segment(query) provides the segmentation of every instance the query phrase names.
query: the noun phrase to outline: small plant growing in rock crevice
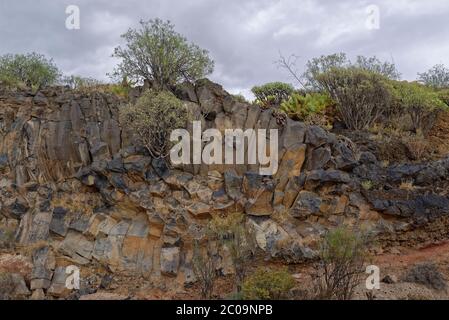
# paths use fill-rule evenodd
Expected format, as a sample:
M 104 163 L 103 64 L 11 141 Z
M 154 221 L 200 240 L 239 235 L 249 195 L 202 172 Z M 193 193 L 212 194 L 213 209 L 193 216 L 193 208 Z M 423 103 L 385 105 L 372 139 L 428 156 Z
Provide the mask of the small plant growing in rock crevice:
M 289 291 L 294 287 L 295 283 L 294 279 L 290 273 L 285 268 L 280 270 L 272 270 L 263 268 L 259 268 L 256 272 L 248 277 L 243 284 L 242 294 L 243 292 L 243 299 L 250 300 L 279 300 L 288 298 Z
M 251 229 L 248 228 L 245 223 L 245 216 L 239 212 L 227 215 L 226 217 L 214 217 L 211 223 L 211 229 L 215 232 L 220 243 L 228 248 L 231 256 L 235 271 L 235 282 L 237 293 L 240 293 L 242 289 L 242 285 L 246 277 L 250 261 L 255 253 L 256 245 L 255 238 Z
M 135 104 L 130 104 L 120 110 L 120 121 L 123 126 L 132 130 L 140 141 L 147 149 L 153 158 L 164 158 L 169 154 L 171 145 L 170 136 L 173 130 L 186 127 L 188 116 L 187 110 L 180 100 L 179 100 L 171 93 L 167 91 L 158 91 L 148 90 L 139 98 Z
M 372 181 L 370 180 L 366 180 L 362 182 L 361 185 L 363 189 L 368 191 L 372 189 L 374 185 Z

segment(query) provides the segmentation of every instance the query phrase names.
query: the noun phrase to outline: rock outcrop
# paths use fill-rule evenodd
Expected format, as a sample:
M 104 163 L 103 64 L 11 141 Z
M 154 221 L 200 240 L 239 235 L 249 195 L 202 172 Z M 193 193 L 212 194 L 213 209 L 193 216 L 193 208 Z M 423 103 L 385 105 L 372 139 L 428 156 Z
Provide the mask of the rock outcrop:
M 374 154 L 367 152 L 360 153 L 349 139 L 333 134 L 317 126 L 310 126 L 288 119 L 284 125 L 279 125 L 271 111 L 238 102 L 218 85 L 202 79 L 194 85 L 184 84 L 175 91 L 205 128 L 216 128 L 222 131 L 229 128 L 279 129 L 279 169 L 274 176 L 260 176 L 259 165 L 187 165 L 175 167 L 160 159 L 152 159 L 146 150 L 135 143 L 128 128 L 122 128 L 118 121 L 119 108 L 126 102 L 111 95 L 98 93 L 86 94 L 76 93 L 64 88 L 51 88 L 37 93 L 0 91 L 0 209 L 2 225 L 15 225 L 15 237 L 21 245 L 48 244 L 34 251 L 31 288 L 36 296 L 46 293 L 57 297 L 65 295 L 63 265 L 56 263 L 62 259 L 81 266 L 99 262 L 113 272 L 131 273 L 178 283 L 182 285 L 195 281 L 191 260 L 194 240 L 205 239 L 204 228 L 211 216 L 240 211 L 248 216 L 248 226 L 255 229 L 257 243 L 267 256 L 293 263 L 313 258 L 320 238 L 327 229 L 343 224 L 363 226 L 385 241 L 400 241 L 414 232 L 416 241 L 434 240 L 433 236 L 419 231 L 434 225 L 444 226 L 449 210 L 448 182 L 449 158 L 426 164 L 406 164 L 383 167 Z M 229 256 L 222 254 L 220 269 L 223 274 L 231 272 Z M 414 187 L 406 191 L 400 185 L 406 181 Z M 141 89 L 135 89 L 130 99 L 138 98 Z M 438 237 L 448 236 L 445 229 L 440 227 Z M 371 189 L 362 186 L 366 181 L 370 182 Z

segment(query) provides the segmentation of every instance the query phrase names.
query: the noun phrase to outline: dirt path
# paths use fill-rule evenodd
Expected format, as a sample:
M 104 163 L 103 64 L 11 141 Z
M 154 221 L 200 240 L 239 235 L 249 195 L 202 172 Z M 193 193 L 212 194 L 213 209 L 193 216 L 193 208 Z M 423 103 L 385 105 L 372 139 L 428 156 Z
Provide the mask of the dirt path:
M 427 262 L 433 262 L 440 266 L 446 266 L 441 271 L 446 274 L 446 270 L 449 265 L 449 241 L 445 241 L 438 244 L 433 244 L 419 249 L 407 248 L 398 248 L 398 253 L 383 254 L 375 257 L 374 262 L 380 266 L 391 269 L 399 269 L 403 270 L 416 264 Z

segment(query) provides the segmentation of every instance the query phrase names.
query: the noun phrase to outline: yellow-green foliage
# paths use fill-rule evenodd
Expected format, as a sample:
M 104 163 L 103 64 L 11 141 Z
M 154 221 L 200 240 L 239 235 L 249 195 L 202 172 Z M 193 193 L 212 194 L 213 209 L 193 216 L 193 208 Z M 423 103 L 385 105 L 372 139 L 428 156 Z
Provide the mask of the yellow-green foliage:
M 373 187 L 373 182 L 370 180 L 366 180 L 361 183 L 362 187 L 366 190 L 371 190 Z
M 316 114 L 322 113 L 325 109 L 333 104 L 333 102 L 329 95 L 320 93 L 308 93 L 305 95 L 294 93 L 289 99 L 281 104 L 281 110 L 287 113 L 289 117 L 295 120 L 299 120 L 303 121 L 307 120 L 309 116 Z
M 346 68 L 333 68 L 323 73 L 316 76 L 316 80 L 320 85 L 332 98 L 336 103 L 336 108 L 342 121 L 344 122 L 347 128 L 355 130 L 362 130 L 370 127 L 390 110 L 391 102 L 391 93 L 389 90 L 388 79 L 376 72 L 369 71 L 358 67 L 348 67 Z
M 361 234 L 353 231 L 347 227 L 338 227 L 328 232 L 321 243 L 320 252 L 320 256 L 322 260 L 329 263 L 333 263 L 345 261 L 350 261 L 356 258 L 365 256 L 366 244 L 366 238 Z
M 320 262 L 317 269 L 319 276 L 315 282 L 317 295 L 317 299 L 327 299 L 348 300 L 352 298 L 355 287 L 360 283 L 364 262 L 367 257 L 367 237 L 360 232 L 356 232 L 347 227 L 339 227 L 329 231 L 325 236 L 321 242 L 319 254 Z
M 22 54 L 7 54 L 0 57 L 0 82 L 12 87 L 16 86 L 27 85 L 31 86 L 35 89 L 45 86 L 54 84 L 59 79 L 60 73 L 57 67 L 54 63 L 52 59 L 48 59 L 43 55 L 33 52 L 34 53 Z
M 187 109 L 180 100 L 176 98 L 173 94 L 167 91 L 160 91 L 148 90 L 139 98 L 135 104 L 130 104 L 124 107 L 120 111 L 120 121 L 124 127 L 132 130 L 154 158 L 167 156 L 172 145 L 172 143 L 169 138 L 172 131 L 176 129 L 185 128 L 188 117 Z
M 295 281 L 291 274 L 286 269 L 274 270 L 263 268 L 259 268 L 257 271 L 246 279 L 243 285 L 243 298 L 249 300 L 273 300 L 286 299 L 290 290 L 294 287 Z
M 245 97 L 241 94 L 236 94 L 232 95 L 235 100 L 242 103 L 248 103 L 248 102 Z
M 426 132 L 431 129 L 435 121 L 437 113 L 442 110 L 448 110 L 448 105 L 442 101 L 437 91 L 429 87 L 420 84 L 416 82 L 409 82 L 404 81 L 400 82 L 392 82 L 392 90 L 395 103 L 402 111 L 410 115 L 414 131 Z
M 278 106 L 284 101 L 288 99 L 295 89 L 290 84 L 279 82 L 272 82 L 260 86 L 256 86 L 251 89 L 252 92 L 256 98 L 255 103 L 263 108 L 267 108 L 271 106 Z
M 121 97 L 126 98 L 128 97 L 129 89 L 130 88 L 129 86 L 125 86 L 121 84 L 113 84 L 109 85 L 109 91 L 114 94 Z
M 114 51 L 114 57 L 122 59 L 113 74 L 113 76 L 121 78 L 126 77 L 131 81 L 136 83 L 146 79 L 152 82 L 153 86 L 162 89 L 166 89 L 184 80 L 193 81 L 200 79 L 213 72 L 214 66 L 214 62 L 209 56 L 208 51 L 201 48 L 195 44 L 190 42 L 183 36 L 174 30 L 174 25 L 169 21 L 163 21 L 160 19 L 145 21 L 140 21 L 140 28 L 134 29 L 129 29 L 122 37 L 126 43 L 125 47 L 118 46 Z

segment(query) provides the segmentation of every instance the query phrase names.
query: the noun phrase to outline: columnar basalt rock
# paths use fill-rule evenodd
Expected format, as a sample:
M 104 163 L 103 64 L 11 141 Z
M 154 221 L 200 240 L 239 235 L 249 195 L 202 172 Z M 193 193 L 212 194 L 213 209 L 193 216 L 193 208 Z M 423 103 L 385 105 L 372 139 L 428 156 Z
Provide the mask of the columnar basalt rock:
M 219 86 L 206 79 L 193 84 L 183 84 L 175 90 L 197 120 L 201 120 L 204 128 L 261 129 L 277 128 L 279 132 L 279 169 L 274 176 L 260 176 L 259 165 L 211 165 L 199 164 L 174 168 L 162 159 L 152 159 L 144 148 L 136 144 L 128 129 L 119 127 L 118 112 L 124 101 L 106 93 L 81 94 L 62 88 L 47 89 L 37 93 L 0 91 L 0 210 L 2 223 L 17 221 L 16 239 L 24 246 L 45 242 L 46 246 L 35 252 L 32 285 L 33 294 L 37 296 L 44 292 L 58 297 L 67 293 L 62 287 L 62 265 L 54 265 L 54 256 L 80 266 L 97 262 L 106 266 L 112 271 L 175 279 L 182 284 L 194 281 L 191 262 L 193 240 L 204 240 L 204 228 L 211 217 L 239 211 L 248 215 L 248 226 L 255 228 L 257 244 L 269 257 L 291 262 L 314 258 L 318 240 L 325 230 L 341 224 L 364 225 L 386 242 L 419 226 L 425 227 L 449 215 L 448 193 L 449 159 L 420 165 L 394 165 L 384 168 L 370 152 L 359 153 L 350 141 L 316 126 L 310 126 L 288 119 L 283 127 L 279 126 L 271 111 L 237 101 Z M 402 181 L 412 181 L 417 190 L 402 191 L 399 186 Z M 230 271 L 229 258 L 220 249 L 222 269 Z M 135 88 L 129 98 L 134 101 L 141 93 L 141 89 Z M 374 187 L 371 191 L 362 187 L 362 182 L 370 180 Z

